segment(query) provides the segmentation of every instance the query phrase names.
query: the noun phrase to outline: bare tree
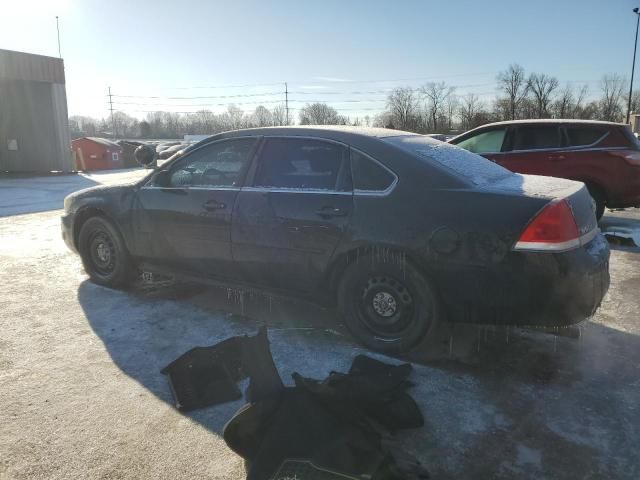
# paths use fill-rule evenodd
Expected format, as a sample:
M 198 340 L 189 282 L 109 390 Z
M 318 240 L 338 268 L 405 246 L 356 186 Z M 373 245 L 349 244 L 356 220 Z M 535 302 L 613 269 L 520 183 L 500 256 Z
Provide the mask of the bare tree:
M 463 130 L 468 130 L 480 125 L 478 122 L 478 117 L 483 108 L 482 103 L 477 95 L 473 93 L 470 93 L 460 98 L 461 104 L 459 108 L 459 113 L 461 121 L 461 126 Z
M 573 89 L 569 83 L 560 91 L 558 96 L 556 100 L 553 104 L 554 117 L 558 118 L 569 118 L 573 116 L 574 104 L 574 94 Z
M 273 119 L 273 113 L 265 107 L 259 104 L 256 108 L 252 116 L 251 122 L 254 126 L 258 127 L 271 126 L 274 124 Z
M 113 112 L 111 123 L 114 129 L 113 136 L 116 137 L 134 137 L 137 133 L 137 129 L 138 121 L 133 117 L 125 113 L 120 111 Z
M 429 82 L 421 88 L 421 91 L 425 96 L 427 100 L 427 107 L 429 116 L 431 121 L 430 126 L 434 132 L 438 130 L 439 121 L 442 117 L 446 117 L 445 107 L 447 102 L 453 91 L 453 89 L 447 86 L 444 81 L 439 83 Z
M 240 108 L 233 104 L 232 104 L 227 107 L 227 112 L 222 113 L 221 118 L 221 122 L 223 129 L 228 130 L 234 130 L 246 127 L 246 119 L 244 113 Z
M 631 101 L 631 112 L 635 114 L 638 114 L 640 109 L 640 91 L 636 90 L 634 90 L 632 94 Z
M 615 73 L 606 75 L 602 78 L 600 88 L 601 86 L 602 97 L 600 101 L 600 114 L 603 120 L 610 121 L 621 121 L 623 114 L 623 108 L 622 103 L 625 87 L 625 79 L 620 75 Z
M 418 109 L 418 97 L 414 89 L 407 87 L 398 87 L 391 91 L 387 98 L 387 108 L 389 115 L 388 121 L 390 121 L 393 127 L 400 129 L 407 130 L 411 129 L 415 126 Z M 387 125 L 385 119 L 385 126 Z
M 273 108 L 271 112 L 272 116 L 273 124 L 275 126 L 281 126 L 287 124 L 287 120 L 286 109 L 284 104 L 279 104 Z
M 551 102 L 553 92 L 558 88 L 559 82 L 557 78 L 543 74 L 531 73 L 527 81 L 527 88 L 532 94 L 536 109 L 536 118 L 545 118 L 550 116 L 548 109 Z
M 527 82 L 523 67 L 517 64 L 511 64 L 506 71 L 499 73 L 497 79 L 499 88 L 506 96 L 505 101 L 505 105 L 509 115 L 509 119 L 513 120 L 517 118 L 518 109 L 521 103 L 528 93 Z
M 318 103 L 308 104 L 302 108 L 299 114 L 300 124 L 303 125 L 332 125 L 344 123 L 336 110 L 325 103 L 316 102 Z
M 455 115 L 456 115 L 459 104 L 459 99 L 455 92 L 455 87 L 450 87 L 448 96 L 446 100 L 447 127 L 449 131 L 453 129 L 453 120 Z

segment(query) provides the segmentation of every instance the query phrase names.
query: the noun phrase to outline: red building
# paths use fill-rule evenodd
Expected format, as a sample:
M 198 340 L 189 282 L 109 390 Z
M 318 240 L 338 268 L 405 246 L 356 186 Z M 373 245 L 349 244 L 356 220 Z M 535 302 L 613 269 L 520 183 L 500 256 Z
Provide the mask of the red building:
M 86 171 L 124 168 L 124 161 L 122 148 L 116 143 L 110 140 L 96 137 L 84 137 L 71 141 L 74 158 L 75 169 Z

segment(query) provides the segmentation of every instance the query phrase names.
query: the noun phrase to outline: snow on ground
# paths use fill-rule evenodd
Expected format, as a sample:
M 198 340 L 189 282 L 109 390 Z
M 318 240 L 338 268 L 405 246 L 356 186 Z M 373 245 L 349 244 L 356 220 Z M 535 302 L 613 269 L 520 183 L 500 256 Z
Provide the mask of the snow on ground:
M 115 170 L 63 175 L 52 175 L 36 177 L 0 177 L 0 216 L 15 215 L 58 209 L 62 208 L 64 197 L 73 192 L 81 189 L 102 184 L 106 185 L 136 181 L 149 174 L 149 170 L 134 168 L 136 169 Z

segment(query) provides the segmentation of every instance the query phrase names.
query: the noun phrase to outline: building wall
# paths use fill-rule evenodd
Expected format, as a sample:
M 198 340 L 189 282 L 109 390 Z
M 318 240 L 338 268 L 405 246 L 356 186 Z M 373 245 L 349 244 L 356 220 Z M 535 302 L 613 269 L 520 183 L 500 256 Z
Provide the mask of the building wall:
M 0 171 L 25 172 L 71 171 L 73 167 L 71 154 L 63 62 L 59 59 L 3 50 L 0 50 Z

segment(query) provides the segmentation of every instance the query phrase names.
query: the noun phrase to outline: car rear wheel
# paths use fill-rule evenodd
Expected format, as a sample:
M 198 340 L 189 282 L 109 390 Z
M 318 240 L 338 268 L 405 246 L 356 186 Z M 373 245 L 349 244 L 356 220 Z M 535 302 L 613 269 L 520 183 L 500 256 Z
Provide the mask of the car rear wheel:
M 78 247 L 85 271 L 94 283 L 114 288 L 125 288 L 131 283 L 135 270 L 132 264 L 122 236 L 115 226 L 108 220 L 102 217 L 92 217 L 82 225 L 78 240 Z
M 341 281 L 338 294 L 338 307 L 348 328 L 359 341 L 368 347 L 385 353 L 399 353 L 408 351 L 422 340 L 434 326 L 439 315 L 439 309 L 436 295 L 425 278 L 409 264 L 401 265 L 383 263 L 371 265 L 352 264 L 347 267 Z

